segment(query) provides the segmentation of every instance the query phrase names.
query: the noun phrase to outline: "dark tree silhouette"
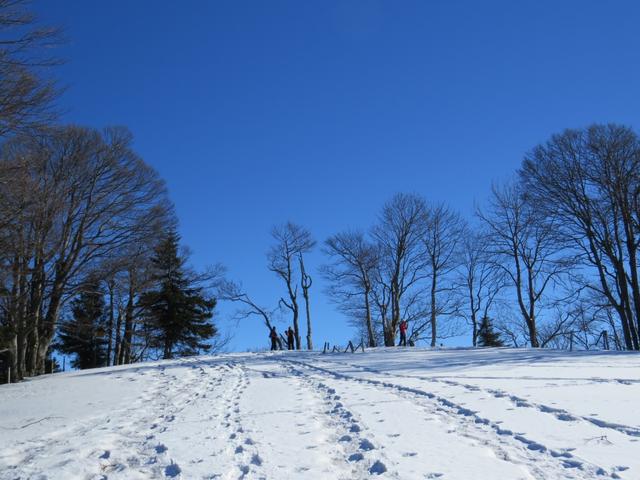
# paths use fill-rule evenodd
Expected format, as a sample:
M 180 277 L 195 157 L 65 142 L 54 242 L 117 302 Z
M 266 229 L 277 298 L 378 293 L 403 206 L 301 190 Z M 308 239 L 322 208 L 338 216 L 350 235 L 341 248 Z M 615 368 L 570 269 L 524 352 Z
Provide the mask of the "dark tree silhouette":
M 21 0 L 0 0 L 0 137 L 13 133 L 28 131 L 45 126 L 55 118 L 55 113 L 52 107 L 52 103 L 59 93 L 54 81 L 47 77 L 48 68 L 60 62 L 49 55 L 51 46 L 61 41 L 60 29 L 37 25 L 36 16 L 26 9 L 28 2 Z
M 478 333 L 478 337 L 477 342 L 479 346 L 490 347 L 500 347 L 505 345 L 500 337 L 499 333 L 494 330 L 492 323 L 488 316 L 482 317 L 482 319 Z
M 85 369 L 107 365 L 107 341 L 105 337 L 105 328 L 107 319 L 104 295 L 97 282 L 91 282 L 71 304 L 72 318 L 60 326 L 59 340 L 56 346 L 61 353 L 76 355 L 71 364 L 74 368 Z
M 203 289 L 185 266 L 187 259 L 179 253 L 179 236 L 175 230 L 171 230 L 157 247 L 152 261 L 154 270 L 153 277 L 156 288 L 143 294 L 141 300 L 147 319 L 147 325 L 155 334 L 155 347 L 161 350 L 163 358 L 170 359 L 177 355 L 181 356 L 198 354 L 202 351 L 208 351 L 212 346 L 205 342 L 214 337 L 217 331 L 211 320 L 216 302 L 214 298 L 207 298 Z

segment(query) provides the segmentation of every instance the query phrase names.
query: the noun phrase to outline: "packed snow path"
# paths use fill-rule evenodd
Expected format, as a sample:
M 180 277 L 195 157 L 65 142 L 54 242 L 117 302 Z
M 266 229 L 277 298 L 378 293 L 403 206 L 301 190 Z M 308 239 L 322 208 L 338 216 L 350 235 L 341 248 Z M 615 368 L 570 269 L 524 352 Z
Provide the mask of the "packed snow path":
M 640 479 L 640 355 L 629 353 L 576 353 L 513 349 L 459 350 L 381 349 L 355 354 L 331 354 L 292 352 L 222 355 L 142 364 L 48 376 L 13 385 L 0 386 L 0 479 L 138 479 L 161 478 L 206 479 L 349 479 L 372 478 L 415 479 Z

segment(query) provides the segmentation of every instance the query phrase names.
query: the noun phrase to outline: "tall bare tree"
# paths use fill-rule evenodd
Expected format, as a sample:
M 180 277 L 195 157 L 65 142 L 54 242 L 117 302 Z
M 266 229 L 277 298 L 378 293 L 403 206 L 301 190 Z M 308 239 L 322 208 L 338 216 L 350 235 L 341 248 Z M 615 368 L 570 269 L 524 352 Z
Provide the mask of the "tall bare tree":
M 518 184 L 513 183 L 500 187 L 494 186 L 488 210 L 484 212 L 478 210 L 477 215 L 483 221 L 490 239 L 489 250 L 493 256 L 497 267 L 502 268 L 515 292 L 517 304 L 522 318 L 527 327 L 528 339 L 532 347 L 540 347 L 538 331 L 538 314 L 548 289 L 560 284 L 562 276 L 569 269 L 569 260 L 562 255 L 564 247 L 557 234 L 557 225 L 544 220 L 526 199 Z
M 51 46 L 61 41 L 60 29 L 55 28 L 39 26 L 35 15 L 27 9 L 28 2 L 20 0 L 0 0 L 0 137 L 13 133 L 37 129 L 47 125 L 56 117 L 51 104 L 59 92 L 54 81 L 47 77 L 49 67 L 56 65 L 60 62 L 50 56 Z
M 391 292 L 381 260 L 379 256 L 379 248 L 375 243 L 374 248 L 378 257 L 378 261 L 371 273 L 371 280 L 372 286 L 371 290 L 372 308 L 372 314 L 374 326 L 374 332 L 377 340 L 379 336 L 381 341 L 376 340 L 376 344 L 382 344 L 386 345 L 386 338 L 385 333 L 391 330 L 390 322 Z
M 451 316 L 457 313 L 459 296 L 455 295 L 454 272 L 462 262 L 461 250 L 460 246 L 463 239 L 466 235 L 466 226 L 460 215 L 443 204 L 428 206 L 422 234 L 422 244 L 425 251 L 425 258 L 427 262 L 428 302 L 428 321 L 415 324 L 411 335 L 416 339 L 428 326 L 431 338 L 431 347 L 436 346 L 440 333 L 438 326 L 438 316 Z
M 89 273 L 97 268 L 102 262 L 153 233 L 158 223 L 164 221 L 170 208 L 163 182 L 131 149 L 132 136 L 124 129 L 109 129 L 102 132 L 76 127 L 50 129 L 46 136 L 20 136 L 6 143 L 1 153 L 0 172 L 0 224 L 3 237 L 8 240 L 3 251 L 2 266 L 5 272 L 4 294 L 1 298 L 6 323 L 11 327 L 12 337 L 10 343 L 15 371 L 20 376 L 42 373 L 46 356 L 56 332 L 56 325 L 62 308 L 69 298 L 73 297 Z
M 288 296 L 288 301 L 281 297 L 280 303 L 292 312 L 292 319 L 294 330 L 296 349 L 301 350 L 301 341 L 299 325 L 298 282 L 298 276 L 301 275 L 296 266 L 296 262 L 301 256 L 311 251 L 315 244 L 310 232 L 303 227 L 288 221 L 286 224 L 275 226 L 272 230 L 272 236 L 275 242 L 268 252 L 267 256 L 269 269 L 277 275 L 285 284 Z M 308 336 L 310 339 L 310 325 L 308 325 Z M 310 323 L 310 316 L 307 321 Z
M 303 255 L 299 252 L 298 259 L 299 257 L 300 279 L 300 283 L 302 290 L 305 303 L 305 309 L 307 325 L 307 333 L 306 337 L 308 350 L 313 350 L 312 332 L 312 328 L 310 306 L 310 300 L 309 291 L 312 285 L 312 277 L 306 272 Z
M 638 270 L 640 251 L 640 142 L 636 134 L 629 128 L 617 125 L 596 125 L 580 130 L 567 130 L 534 149 L 525 159 L 519 174 L 528 194 L 536 204 L 542 213 L 555 222 L 564 238 L 571 242 L 585 264 L 592 267 L 595 275 L 585 277 L 585 285 L 600 298 L 601 307 L 611 306 L 617 314 L 627 349 L 640 350 L 640 274 Z
M 377 250 L 373 244 L 367 240 L 363 232 L 357 231 L 350 231 L 337 234 L 326 240 L 323 251 L 330 259 L 331 263 L 322 267 L 322 273 L 329 283 L 328 293 L 333 301 L 338 303 L 343 311 L 359 316 L 359 325 L 364 324 L 367 336 L 368 346 L 373 347 L 377 346 L 377 341 L 372 318 L 372 311 L 371 300 L 375 272 L 378 262 L 378 255 Z M 362 311 L 364 319 L 359 315 Z
M 380 273 L 377 278 L 385 286 L 377 291 L 388 291 L 391 310 L 389 320 L 384 329 L 385 346 L 393 346 L 398 326 L 402 318 L 409 319 L 412 309 L 419 306 L 421 293 L 417 287 L 427 274 L 428 262 L 422 243 L 422 237 L 427 219 L 427 209 L 425 201 L 419 196 L 414 194 L 396 194 L 383 208 L 377 225 L 372 229 L 372 234 L 378 246 L 380 255 Z
M 463 239 L 462 250 L 463 259 L 459 274 L 458 284 L 465 299 L 460 313 L 472 326 L 472 345 L 477 346 L 478 330 L 482 318 L 490 318 L 490 312 L 499 293 L 503 288 L 505 284 L 504 270 L 496 267 L 489 254 L 488 238 L 479 233 L 468 232 Z

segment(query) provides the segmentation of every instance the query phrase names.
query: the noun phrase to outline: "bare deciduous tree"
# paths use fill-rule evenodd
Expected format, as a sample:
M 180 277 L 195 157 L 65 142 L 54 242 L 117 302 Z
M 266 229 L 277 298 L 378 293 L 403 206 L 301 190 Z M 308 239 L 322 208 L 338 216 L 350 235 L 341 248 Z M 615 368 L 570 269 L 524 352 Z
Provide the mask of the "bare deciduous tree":
M 516 183 L 500 187 L 493 186 L 489 209 L 485 212 L 478 210 L 478 215 L 487 229 L 487 236 L 490 240 L 489 249 L 497 267 L 502 268 L 515 292 L 517 304 L 522 318 L 527 328 L 528 339 L 532 347 L 539 347 L 540 343 L 537 329 L 538 313 L 548 288 L 559 284 L 561 277 L 567 270 L 569 265 L 567 259 L 562 257 L 561 253 L 564 247 L 557 235 L 557 225 L 543 220 L 526 200 L 522 191 Z
M 374 245 L 366 240 L 365 236 L 362 232 L 354 231 L 336 234 L 325 241 L 324 252 L 332 262 L 322 268 L 323 275 L 329 282 L 328 293 L 332 300 L 340 304 L 342 310 L 349 313 L 358 315 L 362 312 L 364 319 L 360 318 L 358 323 L 364 326 L 367 335 L 367 339 L 369 347 L 375 347 L 377 343 L 372 317 L 371 299 L 373 286 L 373 277 L 378 264 L 378 252 Z
M 402 318 L 409 319 L 412 310 L 419 306 L 421 293 L 417 287 L 425 277 L 428 263 L 422 243 L 422 236 L 427 218 L 426 204 L 421 197 L 411 194 L 398 194 L 385 204 L 379 218 L 379 223 L 372 229 L 372 234 L 378 246 L 380 255 L 380 269 L 377 279 L 381 284 L 377 290 L 380 294 L 389 296 L 391 310 L 389 320 L 385 325 L 384 334 L 386 346 L 393 346 L 398 326 Z
M 292 312 L 292 319 L 294 330 L 296 349 L 301 350 L 301 340 L 299 327 L 298 280 L 299 273 L 296 268 L 296 261 L 315 246 L 315 242 L 307 229 L 290 221 L 283 225 L 277 226 L 272 229 L 272 236 L 275 242 L 267 254 L 268 268 L 284 281 L 287 290 L 288 300 L 281 298 L 279 302 Z M 310 316 L 308 322 L 308 338 L 310 338 Z M 308 342 L 308 347 L 313 346 Z
M 519 175 L 527 191 L 542 213 L 554 221 L 563 237 L 570 242 L 579 253 L 582 261 L 593 268 L 596 279 L 585 277 L 587 287 L 605 300 L 617 313 L 626 349 L 640 350 L 640 274 L 637 269 L 640 253 L 640 140 L 631 129 L 616 125 L 595 125 L 583 130 L 568 130 L 559 135 L 555 135 L 546 143 L 537 147 L 525 158 Z
M 302 290 L 305 303 L 305 308 L 307 324 L 307 333 L 306 337 L 308 350 L 313 350 L 312 331 L 310 305 L 309 290 L 312 285 L 312 278 L 306 271 L 302 253 L 300 252 L 298 256 L 299 257 L 300 277 L 300 283 Z
M 238 318 L 247 318 L 253 316 L 257 316 L 261 317 L 267 329 L 268 334 L 273 326 L 271 321 L 273 312 L 255 302 L 243 289 L 241 284 L 228 280 L 223 280 L 218 287 L 217 296 L 221 300 L 240 304 L 244 306 L 237 313 Z
M 124 129 L 108 129 L 103 132 L 77 127 L 51 129 L 46 136 L 20 136 L 6 143 L 2 151 L 0 174 L 1 236 L 9 241 L 4 245 L 2 265 L 6 275 L 2 300 L 6 322 L 11 326 L 12 337 L 10 343 L 15 371 L 20 376 L 42 373 L 47 352 L 56 332 L 56 325 L 62 308 L 68 299 L 74 296 L 84 279 L 103 262 L 154 233 L 171 209 L 162 180 L 131 149 L 131 135 Z
M 463 258 L 458 283 L 465 298 L 464 306 L 461 310 L 461 314 L 472 326 L 472 345 L 477 346 L 478 329 L 482 318 L 490 318 L 490 311 L 498 294 L 505 285 L 504 271 L 496 266 L 491 260 L 488 249 L 488 239 L 481 234 L 468 232 L 463 239 Z
M 435 347 L 439 338 L 438 321 L 438 316 L 455 315 L 459 309 L 458 300 L 459 296 L 455 296 L 455 288 L 453 274 L 462 261 L 460 245 L 466 234 L 464 222 L 458 213 L 453 211 L 444 205 L 427 206 L 426 220 L 422 234 L 422 242 L 427 263 L 428 299 L 428 320 L 415 326 L 412 332 L 412 337 L 418 337 L 425 329 L 430 328 L 431 346 Z
M 55 117 L 52 107 L 52 102 L 59 93 L 54 81 L 46 78 L 45 73 L 48 68 L 60 62 L 49 56 L 51 46 L 60 42 L 60 29 L 37 26 L 35 16 L 26 9 L 27 2 L 20 0 L 0 0 L 0 137 L 13 133 L 41 128 L 51 122 Z

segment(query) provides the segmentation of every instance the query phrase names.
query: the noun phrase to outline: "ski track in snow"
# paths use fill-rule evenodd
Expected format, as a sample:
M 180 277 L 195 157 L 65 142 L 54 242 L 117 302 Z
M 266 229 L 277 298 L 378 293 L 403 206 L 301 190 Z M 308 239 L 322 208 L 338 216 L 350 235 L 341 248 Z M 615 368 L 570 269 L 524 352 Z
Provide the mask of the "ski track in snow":
M 474 385 L 462 383 L 447 379 L 446 377 L 429 377 L 417 375 L 408 375 L 382 372 L 378 370 L 349 363 L 350 367 L 357 368 L 375 374 L 390 377 L 422 380 L 434 383 L 440 383 L 455 387 L 459 387 L 472 392 L 484 392 L 489 394 L 496 398 L 506 399 L 512 402 L 516 407 L 523 408 L 534 408 L 541 412 L 550 414 L 562 421 L 572 421 L 583 420 L 603 429 L 611 429 L 624 434 L 634 437 L 640 437 L 640 428 L 636 427 L 619 424 L 592 417 L 573 414 L 561 408 L 553 407 L 540 403 L 536 403 L 501 389 L 484 389 Z M 594 382 L 603 383 L 611 383 L 630 384 L 639 382 L 631 380 L 616 379 L 609 381 L 606 379 L 588 379 Z
M 413 360 L 407 373 L 384 369 L 384 360 L 396 354 L 392 350 L 359 354 L 322 355 L 315 353 L 235 354 L 212 357 L 199 357 L 50 376 L 0 389 L 0 415 L 3 403 L 10 404 L 11 419 L 0 417 L 0 480 L 90 479 L 95 480 L 143 479 L 341 479 L 506 479 L 510 480 L 553 479 L 640 478 L 640 461 L 634 453 L 640 446 L 640 426 L 605 420 L 607 411 L 589 415 L 575 413 L 574 409 L 552 405 L 504 387 L 505 377 L 495 376 L 496 385 L 486 385 L 491 376 L 460 376 L 459 362 L 450 374 L 417 369 Z M 595 385 L 617 385 L 634 390 L 640 383 L 640 378 L 584 378 L 579 380 Z M 56 401 L 40 405 L 33 399 L 50 391 Z M 461 352 L 461 359 L 473 366 L 473 354 Z M 76 388 L 82 388 L 87 400 L 73 396 Z M 567 378 L 548 376 L 539 379 L 563 380 Z M 425 350 L 424 355 L 439 355 Z
M 466 407 L 464 403 L 455 403 L 450 400 L 450 395 L 468 402 L 470 398 L 463 393 L 477 394 L 472 404 L 477 408 L 486 397 L 480 396 L 484 393 L 490 395 L 495 399 L 504 400 L 517 408 L 533 409 L 538 413 L 547 414 L 560 422 L 584 422 L 588 424 L 586 442 L 593 441 L 610 445 L 617 443 L 626 443 L 631 451 L 638 448 L 632 444 L 639 441 L 636 437 L 640 436 L 640 428 L 608 422 L 601 419 L 573 414 L 566 410 L 530 401 L 500 389 L 485 389 L 472 385 L 448 380 L 446 376 L 433 377 L 384 372 L 377 369 L 346 362 L 337 363 L 323 358 L 319 363 L 325 367 L 300 363 L 310 369 L 314 369 L 333 376 L 396 390 L 403 394 L 415 395 L 436 401 L 456 414 L 473 418 L 474 423 L 481 425 L 489 425 L 499 436 L 509 436 L 526 445 L 527 449 L 547 454 L 559 460 L 563 467 L 589 472 L 586 478 L 608 476 L 620 479 L 620 472 L 626 471 L 630 467 L 614 463 L 608 469 L 580 458 L 572 452 L 577 449 L 572 447 L 554 449 L 530 438 L 525 433 L 519 433 L 517 428 L 509 428 L 501 421 L 491 420 L 475 411 Z M 417 388 L 402 382 L 404 378 L 440 384 L 446 387 L 447 396 L 441 396 L 425 388 L 424 384 Z M 376 376 L 379 379 L 344 374 L 335 372 L 346 367 Z M 504 411 L 511 411 L 515 409 L 504 406 Z M 631 438 L 621 438 L 615 434 L 622 434 Z M 612 432 L 602 432 L 601 429 L 610 429 Z M 607 379 L 597 379 L 599 384 Z M 630 458 L 622 456 L 622 462 Z M 614 383 L 622 383 L 616 379 Z M 624 382 L 629 384 L 638 382 Z M 605 456 L 611 455 L 609 451 Z
M 493 450 L 497 458 L 520 464 L 533 466 L 531 473 L 534 478 L 591 478 L 606 475 L 605 469 L 574 459 L 572 453 L 550 451 L 543 445 L 522 435 L 518 435 L 505 429 L 485 418 L 480 417 L 474 412 L 457 404 L 446 398 L 438 396 L 426 391 L 374 379 L 363 379 L 333 372 L 324 368 L 296 361 L 300 366 L 332 376 L 340 380 L 369 384 L 398 396 L 408 396 L 420 404 L 429 403 L 425 407 L 426 413 L 444 416 L 445 423 L 455 424 L 458 428 L 455 433 L 479 441 Z M 580 469 L 580 473 L 574 474 L 564 471 L 566 469 Z M 519 442 L 509 442 L 509 437 Z M 544 464 L 544 468 L 539 468 L 538 464 Z

